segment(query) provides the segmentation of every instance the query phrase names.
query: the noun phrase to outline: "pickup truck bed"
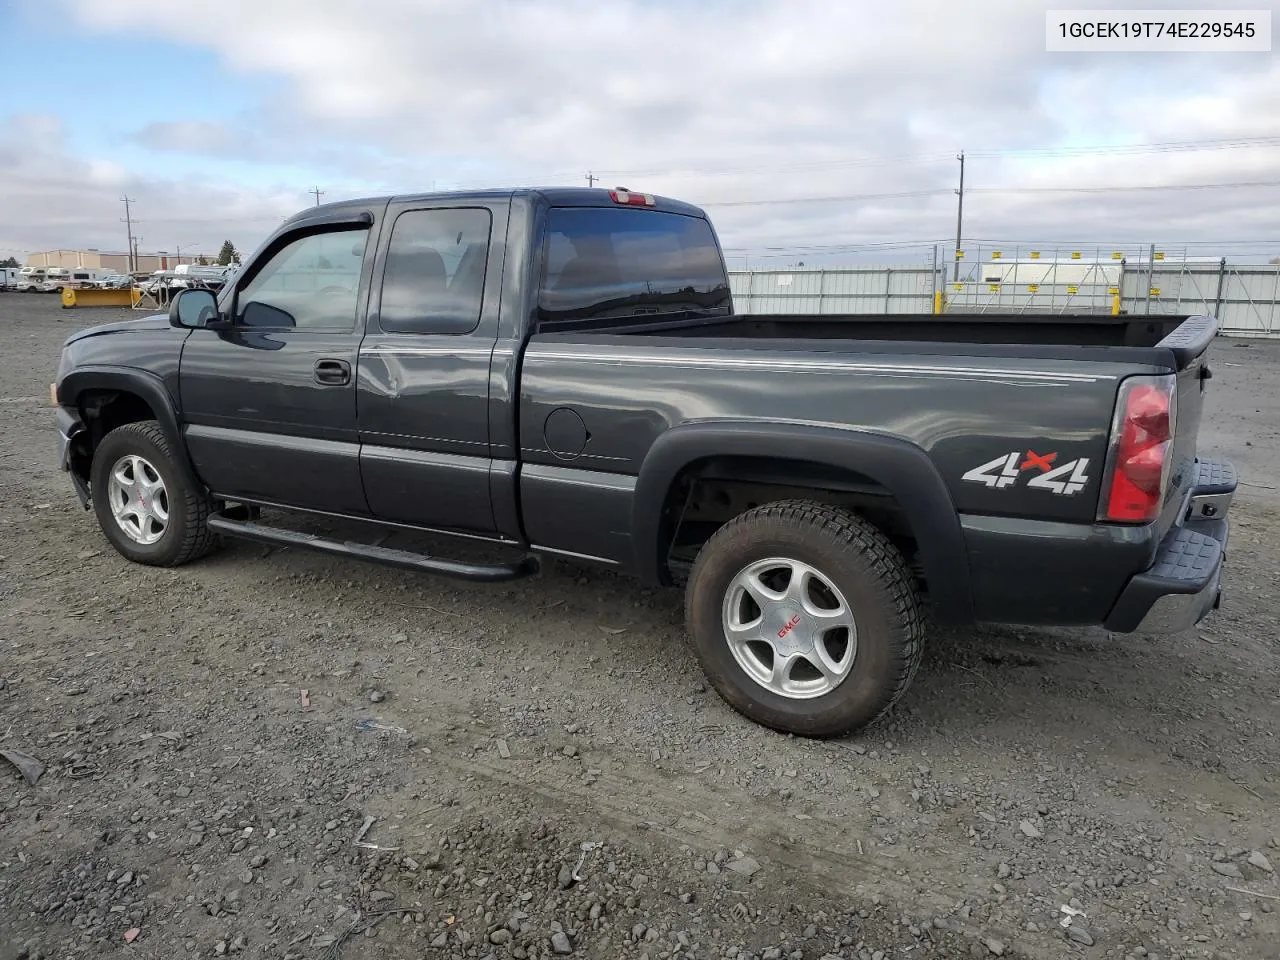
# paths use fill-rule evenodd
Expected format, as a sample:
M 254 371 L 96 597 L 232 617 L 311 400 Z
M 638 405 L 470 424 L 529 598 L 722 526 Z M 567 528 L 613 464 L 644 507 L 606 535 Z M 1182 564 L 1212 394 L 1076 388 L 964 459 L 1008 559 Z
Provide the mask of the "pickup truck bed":
M 734 316 L 715 232 L 697 207 L 623 191 L 555 190 L 376 198 L 308 210 L 273 233 L 222 292 L 184 291 L 166 316 L 88 330 L 67 341 L 55 386 L 63 465 L 115 548 L 134 561 L 170 566 L 197 558 L 229 534 L 438 573 L 493 581 L 533 573 L 538 555 L 561 555 L 612 567 L 654 584 L 685 585 L 688 627 L 707 675 L 730 705 L 762 723 L 799 734 L 830 735 L 871 721 L 900 697 L 920 660 L 923 610 L 937 621 L 1097 624 L 1119 632 L 1182 629 L 1217 605 L 1234 468 L 1198 455 L 1197 437 L 1215 322 L 1211 317 Z M 528 555 L 513 563 L 476 565 L 358 542 L 324 540 L 260 522 L 260 507 L 343 517 L 379 530 L 428 530 L 492 542 Z
M 855 469 L 864 452 L 852 456 L 850 473 L 828 481 L 860 498 L 860 506 L 908 522 L 913 514 L 927 530 L 894 528 L 923 563 L 936 614 L 942 619 L 1079 624 L 1102 623 L 1116 600 L 1125 575 L 1149 566 L 1193 481 L 1204 369 L 1202 361 L 1159 344 L 1169 328 L 1204 327 L 1201 321 L 1183 317 L 1158 324 L 1095 317 L 1009 322 L 974 319 L 865 318 L 751 317 L 664 328 L 661 324 L 533 335 L 524 354 L 522 381 L 522 492 L 536 507 L 526 511 L 526 531 L 543 548 L 596 557 L 627 568 L 637 548 L 629 518 L 635 502 L 658 496 L 632 483 L 655 467 L 669 444 L 705 445 L 728 429 L 752 438 L 767 424 L 787 424 L 779 437 L 741 440 L 744 447 L 769 450 L 770 464 L 704 463 L 685 510 L 684 521 L 716 526 L 751 501 L 747 482 L 778 487 L 813 482 L 806 438 L 826 435 L 838 421 L 848 450 L 862 437 L 905 438 L 928 458 L 919 476 L 888 485 Z M 1025 485 L 991 486 L 964 477 L 1001 449 L 1038 452 L 1058 466 L 1070 462 L 1105 463 L 1118 381 L 1126 376 L 1179 371 L 1177 462 L 1166 496 L 1169 509 L 1140 536 L 1132 528 L 1096 524 L 1097 498 Z M 565 406 L 581 413 L 591 425 L 592 448 L 565 464 L 565 451 L 549 454 L 537 435 L 539 425 Z M 1014 342 L 1072 330 L 1090 330 L 1093 339 L 1148 340 L 1151 346 L 1106 347 Z M 880 336 L 903 328 L 941 340 L 853 339 L 848 334 L 868 328 Z M 971 554 L 970 577 L 958 577 L 950 558 L 959 550 Z M 570 508 L 589 514 L 593 522 L 566 529 L 560 520 Z M 944 489 L 924 489 L 925 468 L 942 476 Z M 1000 330 L 999 344 L 969 343 Z M 713 504 L 736 491 L 736 499 L 717 512 Z M 675 535 L 658 529 L 658 551 Z M 930 577 L 930 542 L 940 541 Z M 642 576 L 662 560 L 641 561 Z M 979 408 L 997 415 L 979 420 L 972 413 Z M 905 459 L 896 470 L 910 474 L 913 465 Z
M 896 348 L 903 343 L 970 344 L 1014 351 L 1026 346 L 1051 345 L 1066 347 L 1125 347 L 1177 349 L 1177 343 L 1162 343 L 1191 319 L 1190 315 L 1143 317 L 1078 314 L 1007 315 L 976 313 L 936 315 L 906 314 L 756 314 L 664 320 L 627 318 L 544 325 L 539 333 L 575 331 L 666 335 L 670 336 L 776 340 L 846 340 L 866 345 L 878 341 Z M 1190 326 L 1200 332 L 1209 318 L 1199 318 Z M 1192 328 L 1179 334 L 1179 341 L 1191 342 Z M 1184 352 L 1179 362 L 1186 363 L 1193 355 Z

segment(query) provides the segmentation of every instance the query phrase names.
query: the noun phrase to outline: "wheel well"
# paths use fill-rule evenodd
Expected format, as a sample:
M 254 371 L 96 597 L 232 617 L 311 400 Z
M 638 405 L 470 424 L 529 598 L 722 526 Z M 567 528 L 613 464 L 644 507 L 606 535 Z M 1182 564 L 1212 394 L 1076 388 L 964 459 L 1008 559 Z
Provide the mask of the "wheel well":
M 917 555 L 917 542 L 906 512 L 892 492 L 871 478 L 849 470 L 814 461 L 730 456 L 705 458 L 687 465 L 669 487 L 661 515 L 661 542 L 666 545 L 667 568 L 673 581 L 681 583 L 702 545 L 725 523 L 742 513 L 766 503 L 797 498 L 832 504 L 851 510 L 878 528 L 903 554 L 917 580 L 923 585 L 923 574 Z
M 80 393 L 77 402 L 81 421 L 87 428 L 72 441 L 70 452 L 71 466 L 76 475 L 88 483 L 93 454 L 101 440 L 114 429 L 129 423 L 156 419 L 156 412 L 141 396 L 127 391 L 115 390 L 87 390 Z

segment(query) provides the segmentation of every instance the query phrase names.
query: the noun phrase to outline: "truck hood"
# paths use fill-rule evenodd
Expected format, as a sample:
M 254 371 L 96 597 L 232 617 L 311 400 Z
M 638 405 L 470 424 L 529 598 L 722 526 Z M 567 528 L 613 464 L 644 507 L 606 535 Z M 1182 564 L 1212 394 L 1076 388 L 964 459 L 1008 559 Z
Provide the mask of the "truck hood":
M 95 336 L 136 331 L 154 331 L 170 327 L 168 316 L 164 314 L 158 314 L 131 320 L 104 324 L 88 328 L 72 335 L 64 343 L 69 344 Z

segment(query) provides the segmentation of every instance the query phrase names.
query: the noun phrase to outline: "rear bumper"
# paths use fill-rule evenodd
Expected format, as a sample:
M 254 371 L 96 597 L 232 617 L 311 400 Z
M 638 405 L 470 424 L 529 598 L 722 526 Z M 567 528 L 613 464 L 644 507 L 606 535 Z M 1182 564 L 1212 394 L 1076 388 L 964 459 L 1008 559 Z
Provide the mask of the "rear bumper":
M 1160 546 L 1153 565 L 1130 579 L 1103 624 L 1109 631 L 1124 633 L 1176 633 L 1191 627 L 1219 605 L 1221 596 L 1220 584 L 1229 534 L 1228 512 L 1237 484 L 1235 469 L 1229 461 L 1200 460 L 1197 479 L 1191 491 L 1184 522 L 1170 531 Z

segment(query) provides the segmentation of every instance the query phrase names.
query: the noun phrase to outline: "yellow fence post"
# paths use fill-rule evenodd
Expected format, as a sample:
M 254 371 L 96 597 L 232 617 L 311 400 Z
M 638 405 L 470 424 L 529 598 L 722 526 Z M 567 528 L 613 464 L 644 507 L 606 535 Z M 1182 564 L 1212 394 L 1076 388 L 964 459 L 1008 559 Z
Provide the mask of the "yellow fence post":
M 943 312 L 943 294 L 940 290 L 934 292 L 933 312 L 936 316 Z
M 1121 311 L 1121 298 L 1118 294 L 1113 296 L 1111 313 L 1114 317 L 1120 315 Z

